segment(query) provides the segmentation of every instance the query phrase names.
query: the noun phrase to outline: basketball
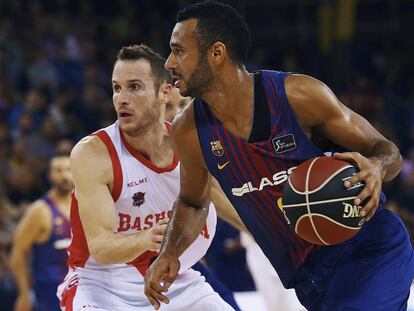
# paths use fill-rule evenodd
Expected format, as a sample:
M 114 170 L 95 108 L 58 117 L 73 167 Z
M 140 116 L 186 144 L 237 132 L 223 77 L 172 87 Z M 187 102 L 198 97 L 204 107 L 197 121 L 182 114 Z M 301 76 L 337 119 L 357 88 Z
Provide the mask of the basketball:
M 285 184 L 282 201 L 285 214 L 295 232 L 303 239 L 314 244 L 323 245 L 332 245 L 341 243 L 351 238 L 359 231 L 365 220 L 359 213 L 363 206 L 355 206 L 353 200 L 363 189 L 364 183 L 358 183 L 347 189 L 344 185 L 344 181 L 359 171 L 357 168 L 347 162 L 330 157 L 317 157 L 305 161 L 294 170 Z

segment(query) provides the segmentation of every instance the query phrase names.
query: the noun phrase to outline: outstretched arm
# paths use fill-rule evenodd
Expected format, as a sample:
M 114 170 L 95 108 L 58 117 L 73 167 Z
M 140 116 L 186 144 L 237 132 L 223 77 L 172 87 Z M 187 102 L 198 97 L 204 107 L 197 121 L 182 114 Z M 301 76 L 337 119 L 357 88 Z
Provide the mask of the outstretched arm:
M 358 205 L 367 200 L 361 213 L 368 220 L 373 216 L 378 205 L 382 182 L 391 180 L 398 174 L 402 166 L 402 158 L 396 145 L 382 135 L 365 119 L 342 104 L 327 86 L 314 78 L 302 75 L 291 75 L 286 80 L 286 94 L 303 128 L 308 134 L 315 133 L 322 135 L 338 145 L 344 147 L 352 152 L 337 153 L 333 156 L 339 159 L 351 162 L 359 168 L 361 171 L 345 182 L 345 187 L 350 187 L 360 181 L 365 182 L 365 187 L 353 202 Z
M 148 250 L 157 250 L 160 248 L 166 227 L 166 223 L 146 230 L 143 230 L 131 235 L 126 235 L 116 234 L 116 229 L 115 225 L 116 215 L 115 204 L 111 194 L 111 190 L 113 182 L 112 164 L 106 148 L 99 138 L 93 136 L 86 138 L 76 145 L 71 154 L 71 162 L 77 200 L 78 200 L 79 213 L 91 256 L 100 264 L 106 264 L 125 263 L 131 261 L 144 252 Z

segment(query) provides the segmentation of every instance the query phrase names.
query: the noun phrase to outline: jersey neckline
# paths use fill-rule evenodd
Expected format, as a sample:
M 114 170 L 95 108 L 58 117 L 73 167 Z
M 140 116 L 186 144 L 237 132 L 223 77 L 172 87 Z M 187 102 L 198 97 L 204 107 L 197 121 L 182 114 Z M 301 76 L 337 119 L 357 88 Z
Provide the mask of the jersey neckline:
M 138 151 L 136 150 L 129 144 L 121 130 L 120 128 L 119 130 L 122 142 L 125 147 L 131 155 L 144 165 L 153 171 L 159 174 L 169 172 L 175 169 L 179 163 L 178 158 L 174 152 L 174 154 L 172 163 L 166 167 L 159 167 L 157 166 L 145 157 Z

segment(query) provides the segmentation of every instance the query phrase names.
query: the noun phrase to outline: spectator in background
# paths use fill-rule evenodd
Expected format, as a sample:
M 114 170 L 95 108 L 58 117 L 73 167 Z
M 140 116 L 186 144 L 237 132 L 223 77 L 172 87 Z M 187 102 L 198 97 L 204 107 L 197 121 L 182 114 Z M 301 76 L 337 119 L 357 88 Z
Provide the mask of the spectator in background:
M 0 245 L 0 310 L 5 311 L 12 311 L 15 298 L 17 297 L 16 288 L 12 276 L 10 272 L 9 267 L 7 260 L 7 251 L 4 246 Z
M 172 87 L 170 98 L 170 100 L 166 105 L 166 113 L 165 118 L 168 122 L 172 122 L 176 114 L 183 110 L 187 104 L 191 101 L 192 97 L 182 97 L 179 92 L 178 88 L 174 87 Z
M 343 103 L 350 108 L 350 109 L 363 116 L 370 121 L 382 120 L 384 117 L 384 102 L 382 98 L 375 92 L 372 86 L 369 78 L 364 75 L 360 74 L 355 77 L 353 86 L 346 92 L 341 96 L 340 96 Z
M 23 104 L 15 106 L 12 110 L 9 115 L 9 124 L 13 129 L 18 127 L 21 117 L 26 114 L 32 118 L 32 128 L 29 130 L 37 129 L 41 126 L 42 122 L 47 110 L 47 100 L 45 94 L 41 90 L 37 89 L 30 89 L 26 94 L 25 100 Z
M 46 90 L 49 94 L 53 96 L 57 93 L 59 77 L 57 72 L 51 61 L 47 57 L 42 47 L 38 47 L 32 54 L 34 57 L 33 62 L 27 67 L 26 74 L 29 86 L 36 89 L 42 89 Z

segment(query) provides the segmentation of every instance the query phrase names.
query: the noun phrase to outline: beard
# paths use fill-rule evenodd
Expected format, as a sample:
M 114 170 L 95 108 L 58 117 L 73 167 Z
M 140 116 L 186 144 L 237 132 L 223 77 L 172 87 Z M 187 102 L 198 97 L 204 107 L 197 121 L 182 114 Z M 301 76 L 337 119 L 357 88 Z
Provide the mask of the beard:
M 120 127 L 123 132 L 129 136 L 133 136 L 134 137 L 143 135 L 148 132 L 148 131 L 155 123 L 159 121 L 160 115 L 161 114 L 160 109 L 161 104 L 158 100 L 154 100 L 154 101 L 150 108 L 143 112 L 139 116 L 135 115 L 133 116 L 139 120 L 131 124 L 124 124 L 120 121 Z
M 204 54 L 197 65 L 197 66 L 187 81 L 187 90 L 185 90 L 180 94 L 184 97 L 190 96 L 193 97 L 202 97 L 209 89 L 213 81 L 213 74 L 210 66 L 207 60 L 207 56 L 208 55 Z
M 73 183 L 65 182 L 61 182 L 63 183 L 56 183 L 54 186 L 60 196 L 64 196 L 69 194 L 73 191 L 74 187 Z

